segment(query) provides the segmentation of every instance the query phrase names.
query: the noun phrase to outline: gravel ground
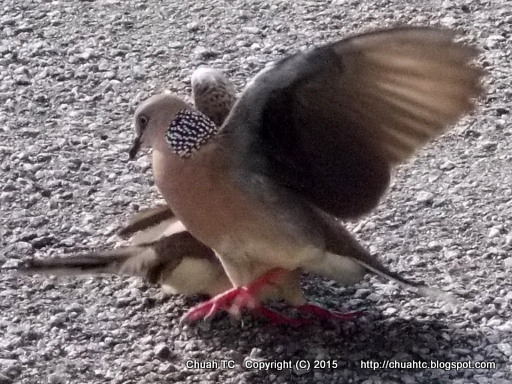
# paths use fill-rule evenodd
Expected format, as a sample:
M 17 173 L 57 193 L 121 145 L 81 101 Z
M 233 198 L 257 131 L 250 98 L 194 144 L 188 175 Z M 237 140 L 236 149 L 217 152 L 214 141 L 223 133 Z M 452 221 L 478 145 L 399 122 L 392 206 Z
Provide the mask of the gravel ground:
M 512 379 L 512 226 L 512 143 L 511 139 L 512 67 L 512 3 L 500 0 L 425 1 L 419 0 L 250 1 L 150 1 L 134 0 L 60 1 L 2 0 L 0 30 L 0 383 L 312 383 L 510 383 Z M 303 286 L 309 298 L 332 309 L 365 310 L 364 318 L 342 324 L 317 324 L 300 329 L 274 326 L 248 316 L 240 323 L 221 315 L 210 322 L 180 327 L 177 320 L 198 299 L 175 296 L 168 298 L 136 279 L 115 277 L 60 279 L 16 276 L 10 269 L 31 256 L 43 257 L 114 243 L 114 232 L 131 212 L 153 203 L 158 194 L 152 184 L 147 156 L 127 163 L 127 152 L 131 138 L 131 114 L 140 100 L 165 87 L 184 95 L 190 95 L 190 74 L 200 63 L 223 68 L 239 88 L 267 62 L 287 53 L 332 40 L 351 33 L 398 23 L 447 26 L 459 29 L 483 48 L 482 63 L 488 70 L 488 93 L 479 110 L 397 172 L 388 197 L 373 215 L 354 225 L 359 237 L 391 267 L 408 276 L 454 292 L 462 301 L 457 307 L 417 297 L 373 276 L 348 289 L 318 278 L 306 277 Z M 372 369 L 360 363 L 388 361 L 496 362 L 496 369 Z M 293 368 L 262 370 L 243 368 L 243 361 L 292 362 Z M 187 368 L 187 362 L 224 360 L 234 361 L 234 368 Z M 307 370 L 294 366 L 301 359 L 324 361 L 327 367 Z

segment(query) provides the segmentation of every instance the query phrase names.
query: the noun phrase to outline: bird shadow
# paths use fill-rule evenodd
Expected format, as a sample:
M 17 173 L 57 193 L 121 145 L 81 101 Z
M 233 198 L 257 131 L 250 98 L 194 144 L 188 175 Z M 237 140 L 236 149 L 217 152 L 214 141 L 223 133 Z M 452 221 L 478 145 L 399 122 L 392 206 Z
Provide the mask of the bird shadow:
M 431 370 L 432 364 L 444 364 L 455 359 L 474 360 L 495 360 L 482 349 L 475 346 L 486 345 L 484 333 L 478 331 L 476 324 L 465 324 L 459 320 L 455 323 L 450 320 L 450 316 L 438 312 L 429 314 L 428 311 L 415 317 L 400 317 L 400 311 L 391 315 L 377 305 L 365 309 L 363 316 L 349 321 L 339 322 L 316 321 L 301 327 L 275 325 L 250 315 L 245 315 L 240 319 L 234 320 L 223 314 L 217 316 L 209 322 L 189 326 L 186 331 L 192 337 L 201 339 L 207 347 L 222 345 L 227 354 L 225 358 L 234 358 L 243 369 L 245 359 L 258 359 L 269 362 L 277 362 L 288 361 L 292 363 L 300 360 L 315 361 L 336 361 L 336 369 L 321 369 L 322 375 L 328 377 L 341 368 L 351 373 L 346 378 L 367 378 L 384 371 L 397 377 L 413 374 L 417 370 L 425 371 L 419 364 L 411 369 L 405 365 L 421 362 L 430 366 L 425 378 L 440 382 L 449 381 L 461 373 L 438 366 Z M 277 370 L 276 374 L 283 375 L 293 382 L 298 373 L 295 369 Z M 383 366 L 386 360 L 393 367 L 400 368 L 391 371 Z M 409 299 L 406 292 L 395 298 L 400 301 Z M 261 376 L 265 373 L 252 371 L 253 376 Z M 362 299 L 363 306 L 370 305 L 370 301 Z M 205 353 L 204 357 L 207 361 L 212 357 Z M 323 297 L 316 291 L 314 296 Z M 498 367 L 505 363 L 497 361 Z M 304 374 L 315 374 L 313 370 Z M 350 292 L 343 296 L 350 297 Z
M 461 351 L 465 351 L 464 361 L 483 359 L 472 346 L 485 344 L 483 334 L 459 329 L 454 331 L 448 321 L 437 319 L 431 320 L 405 319 L 400 317 L 386 318 L 377 310 L 373 309 L 361 318 L 339 324 L 319 322 L 298 328 L 280 325 L 273 325 L 258 319 L 243 317 L 241 322 L 236 323 L 228 318 L 218 318 L 212 322 L 209 327 L 190 327 L 188 332 L 196 337 L 201 338 L 207 347 L 215 348 L 222 344 L 225 355 L 222 358 L 233 359 L 240 369 L 249 371 L 245 363 L 248 359 L 269 362 L 290 362 L 288 369 L 270 368 L 274 373 L 284 378 L 288 382 L 295 382 L 298 376 L 309 375 L 316 380 L 315 372 L 320 372 L 324 381 L 338 380 L 340 369 L 345 380 L 350 379 L 360 381 L 383 374 L 390 375 L 397 380 L 405 375 L 410 376 L 421 370 L 423 378 L 439 383 L 449 382 L 462 373 L 438 366 L 434 370 L 430 364 L 445 364 L 457 358 L 461 359 Z M 301 372 L 296 369 L 296 362 L 308 360 L 312 365 L 318 362 L 329 365 Z M 251 370 L 252 379 L 268 377 L 269 371 Z M 196 356 L 197 359 L 212 360 L 212 355 Z M 404 364 L 419 364 L 429 364 L 427 368 L 419 366 L 408 367 Z M 335 360 L 336 366 L 332 365 Z
M 385 317 L 377 309 L 372 309 L 359 318 L 353 320 L 340 322 L 324 321 L 315 319 L 310 323 L 297 327 L 272 324 L 265 320 L 246 315 L 239 319 L 231 319 L 226 315 L 217 316 L 206 324 L 189 326 L 188 332 L 206 341 L 210 340 L 216 343 L 220 341 L 228 348 L 249 353 L 255 348 L 262 350 L 260 354 L 268 358 L 283 358 L 283 353 L 291 358 L 313 358 L 327 353 L 340 359 L 349 355 L 353 361 L 354 356 L 369 359 L 392 358 L 405 353 L 413 359 L 441 358 L 454 346 L 464 344 L 464 332 L 458 333 L 458 340 L 448 335 L 449 323 L 441 320 L 423 320 Z M 280 344 L 284 348 L 277 348 Z M 306 346 L 307 350 L 301 346 Z

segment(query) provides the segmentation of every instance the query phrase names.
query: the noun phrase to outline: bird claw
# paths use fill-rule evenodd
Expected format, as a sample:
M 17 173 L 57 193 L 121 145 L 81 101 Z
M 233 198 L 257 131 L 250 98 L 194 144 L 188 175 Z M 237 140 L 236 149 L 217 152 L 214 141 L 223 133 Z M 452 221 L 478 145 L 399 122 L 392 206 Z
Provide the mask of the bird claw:
M 279 269 L 274 269 L 264 274 L 247 286 L 233 288 L 214 297 L 209 300 L 194 307 L 187 312 L 181 319 L 182 322 L 193 322 L 202 318 L 207 319 L 224 310 L 238 318 L 243 309 L 256 310 L 257 313 L 273 322 L 290 323 L 292 318 L 287 318 L 262 306 L 257 296 L 262 287 L 270 283 L 277 277 L 286 271 Z
M 189 310 L 182 318 L 180 322 L 193 322 L 202 318 L 207 319 L 224 310 L 234 314 L 239 313 L 242 308 L 254 308 L 258 301 L 248 293 L 245 287 L 236 287 L 238 288 L 233 288 L 214 297 L 209 300 L 198 305 Z
M 181 319 L 182 322 L 193 322 L 202 318 L 207 319 L 224 310 L 236 317 L 239 317 L 242 310 L 245 309 L 251 310 L 260 316 L 268 320 L 274 325 L 287 325 L 295 327 L 299 327 L 311 324 L 313 322 L 311 318 L 297 318 L 284 315 L 263 306 L 259 302 L 253 295 L 249 293 L 246 287 L 234 288 L 196 306 L 187 312 Z M 323 320 L 340 322 L 345 321 L 350 321 L 364 314 L 359 311 L 351 312 L 345 312 L 333 311 L 326 309 L 314 304 L 309 303 L 295 307 L 300 312 Z
M 284 315 L 274 311 L 262 306 L 256 308 L 256 312 L 262 317 L 267 319 L 274 325 L 287 325 L 297 327 L 303 326 L 311 323 L 311 320 L 307 319 L 301 319 Z
M 349 312 L 343 313 L 345 312 L 333 311 L 329 310 L 322 307 L 314 304 L 309 303 L 303 305 L 297 306 L 296 309 L 301 312 L 311 315 L 323 320 L 333 321 L 349 321 L 359 317 L 365 313 L 359 311 Z
M 312 323 L 311 318 L 304 319 L 287 316 L 265 307 L 261 304 L 257 296 L 262 287 L 270 283 L 284 271 L 280 269 L 275 269 L 266 273 L 247 286 L 233 288 L 214 297 L 207 301 L 196 306 L 191 309 L 181 318 L 181 322 L 194 322 L 202 318 L 207 319 L 222 311 L 226 311 L 236 317 L 240 317 L 242 310 L 246 309 L 254 312 L 260 316 L 267 319 L 274 325 L 289 325 L 295 327 L 307 325 Z M 348 321 L 360 316 L 364 313 L 361 312 L 350 312 L 346 313 L 335 311 L 331 311 L 314 304 L 309 303 L 295 307 L 298 311 L 323 320 L 336 321 Z
M 207 301 L 196 306 L 189 310 L 181 319 L 182 322 L 193 322 L 202 318 L 207 319 L 222 311 L 226 311 L 235 317 L 239 317 L 242 310 L 244 309 L 253 310 L 262 307 L 259 301 L 247 287 L 237 287 L 220 294 Z

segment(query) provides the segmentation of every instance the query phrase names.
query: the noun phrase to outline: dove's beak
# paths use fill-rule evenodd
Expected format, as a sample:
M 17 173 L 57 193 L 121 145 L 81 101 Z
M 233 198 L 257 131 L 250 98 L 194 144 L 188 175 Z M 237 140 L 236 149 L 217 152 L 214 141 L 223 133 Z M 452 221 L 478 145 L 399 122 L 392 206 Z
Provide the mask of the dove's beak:
M 135 138 L 131 147 L 129 151 L 129 160 L 134 160 L 138 152 L 141 147 L 141 143 L 142 143 L 141 139 L 141 135 L 140 135 Z

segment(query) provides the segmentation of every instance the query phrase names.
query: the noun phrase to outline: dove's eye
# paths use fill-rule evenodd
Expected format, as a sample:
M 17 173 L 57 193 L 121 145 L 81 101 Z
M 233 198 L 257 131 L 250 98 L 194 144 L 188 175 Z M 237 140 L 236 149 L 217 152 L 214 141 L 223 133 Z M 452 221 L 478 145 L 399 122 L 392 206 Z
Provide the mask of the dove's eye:
M 139 126 L 141 131 L 142 131 L 146 128 L 149 121 L 148 117 L 144 115 L 140 115 L 138 119 Z

